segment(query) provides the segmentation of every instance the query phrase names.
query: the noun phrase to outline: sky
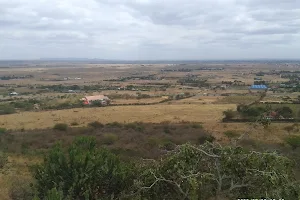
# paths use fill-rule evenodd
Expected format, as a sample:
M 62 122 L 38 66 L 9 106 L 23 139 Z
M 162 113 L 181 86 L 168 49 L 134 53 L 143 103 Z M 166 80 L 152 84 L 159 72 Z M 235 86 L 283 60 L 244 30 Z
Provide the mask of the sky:
M 300 59 L 300 0 L 0 0 L 0 59 L 28 59 L 51 58 L 87 58 L 133 60 L 198 60 L 221 59 Z

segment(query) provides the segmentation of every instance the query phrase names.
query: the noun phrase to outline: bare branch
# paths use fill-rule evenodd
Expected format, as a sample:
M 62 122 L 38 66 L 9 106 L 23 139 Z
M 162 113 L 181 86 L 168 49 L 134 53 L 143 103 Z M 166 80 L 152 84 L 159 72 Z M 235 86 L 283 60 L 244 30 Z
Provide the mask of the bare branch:
M 192 146 L 191 145 L 192 148 L 198 151 L 199 151 L 204 154 L 210 157 L 217 158 L 219 158 L 222 157 L 214 154 L 210 154 L 199 148 Z

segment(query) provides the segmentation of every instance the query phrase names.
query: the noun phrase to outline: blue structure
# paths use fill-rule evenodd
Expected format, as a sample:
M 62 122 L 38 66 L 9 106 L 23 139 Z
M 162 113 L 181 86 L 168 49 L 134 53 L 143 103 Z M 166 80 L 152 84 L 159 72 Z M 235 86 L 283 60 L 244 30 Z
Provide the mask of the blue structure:
M 269 88 L 265 85 L 253 85 L 249 88 L 255 90 L 265 90 Z

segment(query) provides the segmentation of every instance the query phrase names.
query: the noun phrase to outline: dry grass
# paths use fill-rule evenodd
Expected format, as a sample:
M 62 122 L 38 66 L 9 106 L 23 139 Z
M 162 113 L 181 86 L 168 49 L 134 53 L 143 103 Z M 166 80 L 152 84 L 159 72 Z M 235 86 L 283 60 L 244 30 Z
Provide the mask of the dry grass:
M 9 129 L 22 129 L 29 130 L 27 129 L 46 128 L 53 127 L 54 124 L 59 123 L 65 123 L 70 124 L 75 121 L 82 125 L 86 124 L 93 121 L 99 121 L 102 123 L 107 123 L 116 121 L 119 122 L 133 122 L 137 121 L 153 123 L 158 123 L 164 121 L 178 122 L 181 121 L 210 122 L 217 122 L 221 120 L 223 111 L 229 109 L 235 109 L 237 105 L 231 104 L 226 104 L 222 105 L 217 104 L 197 105 L 177 105 L 159 104 L 161 105 L 139 106 L 120 106 L 96 108 L 87 108 L 52 111 L 30 112 L 25 112 L 14 114 L 0 116 L 1 127 Z
M 13 180 L 27 178 L 25 179 L 31 180 L 32 178 L 28 166 L 35 164 L 41 161 L 41 159 L 36 157 L 19 155 L 14 154 L 10 154 L 8 163 L 2 171 L 1 170 L 0 177 L 0 199 L 3 200 L 10 200 L 9 193 L 10 188 Z

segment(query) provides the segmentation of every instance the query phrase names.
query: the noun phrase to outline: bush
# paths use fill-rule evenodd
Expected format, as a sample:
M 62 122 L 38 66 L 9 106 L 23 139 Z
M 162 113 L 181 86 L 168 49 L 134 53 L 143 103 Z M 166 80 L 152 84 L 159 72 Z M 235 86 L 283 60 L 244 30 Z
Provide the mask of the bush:
M 52 128 L 55 130 L 63 131 L 67 131 L 68 127 L 68 125 L 64 123 L 57 123 L 59 124 L 54 124 L 56 125 Z
M 224 134 L 226 136 L 229 138 L 234 138 L 240 136 L 240 134 L 235 131 L 231 130 L 227 130 L 229 131 L 225 131 Z
M 125 128 L 130 129 L 131 129 L 135 130 L 139 132 L 143 132 L 145 128 L 143 124 L 144 123 L 137 122 L 133 122 L 135 123 L 131 123 L 125 124 Z
M 13 200 L 32 200 L 34 196 L 34 192 L 32 186 L 31 188 L 30 180 L 26 178 L 22 178 L 18 177 L 18 178 L 13 179 L 11 186 L 9 190 L 9 197 Z
M 6 133 L 8 131 L 4 128 L 1 128 L 0 126 L 0 135 Z
M 202 130 L 203 126 L 201 124 L 197 123 L 194 123 L 190 126 L 195 129 L 200 129 L 201 128 Z
M 102 143 L 107 145 L 111 145 L 115 143 L 118 139 L 118 136 L 114 134 L 104 134 L 102 139 Z
M 292 148 L 294 150 L 299 147 L 300 147 L 300 136 L 292 135 L 294 136 L 289 136 L 285 139 L 286 143 L 290 145 Z
M 8 157 L 4 152 L 0 151 L 0 169 L 4 168 L 4 167 L 8 162 Z
M 80 124 L 77 122 L 73 122 L 72 121 L 71 126 L 78 126 Z
M 261 107 L 252 107 L 242 110 L 242 114 L 247 117 L 257 117 L 261 115 L 265 112 L 266 112 L 266 109 Z
M 115 127 L 120 128 L 124 126 L 120 123 L 118 122 L 111 122 L 113 123 L 108 123 L 107 126 L 110 127 Z
M 176 148 L 176 144 L 174 144 L 174 143 L 170 141 L 167 141 L 163 143 L 162 148 L 168 151 L 174 150 Z
M 227 110 L 223 112 L 223 114 L 225 117 L 225 119 L 231 119 L 235 117 L 236 116 L 236 112 L 232 110 Z
M 96 149 L 96 139 L 83 137 L 75 140 L 72 145 L 68 147 L 66 153 L 63 149 L 62 145 L 58 144 L 53 147 L 45 157 L 43 163 L 35 167 L 33 175 L 36 181 L 35 188 L 36 186 L 38 197 L 41 199 L 45 199 L 49 194 L 49 192 L 55 188 L 52 192 L 56 198 L 58 193 L 62 193 L 63 198 L 58 198 L 61 199 L 87 199 L 93 200 L 100 199 L 119 199 L 122 193 L 132 187 L 135 176 L 137 172 L 134 166 L 129 163 L 127 164 L 123 162 L 115 155 L 104 149 Z
M 169 134 L 171 133 L 170 127 L 168 126 L 164 126 L 163 131 L 164 129 L 164 133 Z
M 0 105 L 0 115 L 11 114 L 15 113 L 16 111 L 14 107 L 10 105 Z
M 283 106 L 285 107 L 279 108 L 275 111 L 277 111 L 279 115 L 283 116 L 285 118 L 292 118 L 293 116 L 293 110 L 289 107 Z
M 204 136 L 200 136 L 197 141 L 198 144 L 203 144 L 207 142 L 208 142 L 212 143 L 215 139 L 215 137 L 211 135 L 202 135 Z
M 95 128 L 102 128 L 105 126 L 103 124 L 97 121 L 96 121 L 89 123 L 88 126 Z
M 286 199 L 299 199 L 300 192 L 292 169 L 293 165 L 291 160 L 274 153 L 264 153 L 247 151 L 240 147 L 223 147 L 217 144 L 206 143 L 200 146 L 184 145 L 180 146 L 177 151 L 172 152 L 144 170 L 139 181 L 140 187 L 146 188 L 141 193 L 138 199 L 196 199 L 200 200 L 213 199 L 237 199 L 243 196 L 271 197 L 278 199 L 284 197 Z

